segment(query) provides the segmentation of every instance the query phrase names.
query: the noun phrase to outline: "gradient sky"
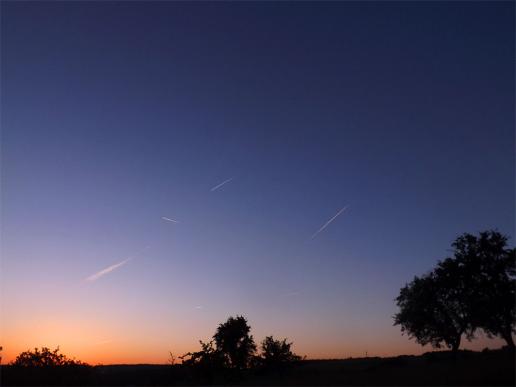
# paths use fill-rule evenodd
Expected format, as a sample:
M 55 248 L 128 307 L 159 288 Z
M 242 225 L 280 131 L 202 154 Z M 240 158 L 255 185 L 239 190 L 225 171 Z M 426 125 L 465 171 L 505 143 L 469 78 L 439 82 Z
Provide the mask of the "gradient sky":
M 60 346 L 64 353 L 92 363 L 166 362 L 169 350 L 178 355 L 199 347 L 229 315 L 245 314 L 258 341 L 271 334 L 293 340 L 295 352 L 313 358 L 408 354 L 427 352 L 393 327 L 394 301 L 401 286 L 448 255 L 451 242 L 459 233 L 495 228 L 514 239 L 514 2 L 251 3 L 105 2 L 1 2 L 2 177 L 1 312 L 0 342 L 4 347 L 4 362 L 31 346 Z M 497 347 L 501 342 L 482 339 L 466 346 L 470 348 Z M 347 209 L 313 239 L 312 235 L 345 205 Z

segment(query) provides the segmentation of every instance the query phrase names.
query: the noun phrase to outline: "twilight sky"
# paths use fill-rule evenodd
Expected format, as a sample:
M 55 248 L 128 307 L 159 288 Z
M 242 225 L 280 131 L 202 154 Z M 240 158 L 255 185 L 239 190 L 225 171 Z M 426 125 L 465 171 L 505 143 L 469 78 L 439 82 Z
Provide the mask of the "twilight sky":
M 2 171 L 0 344 L 4 346 L 4 361 L 33 346 L 60 346 L 64 353 L 92 363 L 166 362 L 169 349 L 177 355 L 199 347 L 229 315 L 245 314 L 258 341 L 270 334 L 291 339 L 297 353 L 313 358 L 420 353 L 431 349 L 418 346 L 393 326 L 394 300 L 401 286 L 449 254 L 450 244 L 459 233 L 495 228 L 510 236 L 514 246 L 514 26 L 514 2 L 253 3 L 107 2 L 1 2 Z M 500 343 L 483 338 L 465 346 L 469 348 L 498 347 Z M 324 227 L 344 207 L 340 215 Z

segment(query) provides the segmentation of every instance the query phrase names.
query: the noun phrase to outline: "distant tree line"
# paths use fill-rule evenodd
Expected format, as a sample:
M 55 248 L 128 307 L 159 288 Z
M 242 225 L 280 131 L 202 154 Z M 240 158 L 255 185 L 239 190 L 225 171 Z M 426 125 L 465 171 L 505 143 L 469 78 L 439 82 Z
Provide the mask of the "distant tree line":
M 516 249 L 507 247 L 508 238 L 496 231 L 483 231 L 478 236 L 466 233 L 458 237 L 452 244 L 452 256 L 440 261 L 432 271 L 422 276 L 417 276 L 409 283 L 401 289 L 396 301 L 399 311 L 394 317 L 394 324 L 400 326 L 402 331 L 422 345 L 430 344 L 435 348 L 447 347 L 454 352 L 458 351 L 463 335 L 469 340 L 473 339 L 478 330 L 484 331 L 488 337 L 499 337 L 505 340 L 508 347 L 514 349 L 513 334 L 516 330 L 516 300 L 515 296 L 516 282 Z

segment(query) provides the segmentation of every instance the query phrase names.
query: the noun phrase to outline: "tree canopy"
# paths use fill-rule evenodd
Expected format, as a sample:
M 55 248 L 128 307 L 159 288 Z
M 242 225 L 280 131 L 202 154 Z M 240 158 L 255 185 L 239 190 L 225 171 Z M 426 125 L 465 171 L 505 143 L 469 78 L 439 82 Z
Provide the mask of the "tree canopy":
M 261 342 L 261 363 L 266 367 L 278 367 L 283 365 L 289 363 L 300 360 L 301 357 L 292 352 L 291 349 L 292 343 L 287 342 L 287 339 L 279 340 L 275 340 L 273 336 L 268 336 Z
M 515 347 L 512 337 L 516 324 L 516 304 L 515 299 L 516 253 L 516 249 L 507 247 L 507 237 L 497 232 L 491 231 L 480 232 L 479 237 L 469 234 L 465 234 L 456 239 L 453 244 L 454 260 L 461 271 L 468 296 L 468 313 L 473 327 L 482 329 L 490 336 L 498 336 L 504 339 L 510 347 Z
M 28 350 L 19 354 L 11 364 L 15 366 L 30 367 L 44 367 L 67 366 L 86 366 L 87 364 L 74 359 L 69 359 L 66 355 L 59 353 L 59 346 L 54 351 L 46 347 L 42 347 L 40 351 L 37 347 L 32 351 Z
M 394 317 L 395 325 L 400 325 L 402 331 L 422 345 L 430 344 L 438 349 L 444 345 L 455 351 L 459 348 L 461 337 L 465 334 L 467 339 L 473 339 L 476 329 L 483 329 L 489 336 L 501 336 L 511 348 L 515 346 L 512 337 L 516 325 L 515 304 L 515 249 L 507 248 L 507 238 L 496 231 L 484 231 L 477 236 L 470 234 L 462 234 L 453 243 L 453 256 L 440 261 L 432 272 L 415 279 L 401 289 L 396 301 L 399 311 Z
M 245 317 L 237 316 L 228 318 L 226 322 L 219 324 L 211 342 L 200 341 L 201 351 L 187 353 L 181 357 L 184 365 L 196 367 L 198 372 L 208 376 L 212 379 L 213 374 L 222 374 L 228 370 L 233 376 L 245 369 L 255 366 L 261 366 L 268 368 L 280 369 L 287 364 L 302 359 L 291 351 L 292 342 L 287 342 L 287 339 L 277 340 L 268 335 L 261 343 L 261 353 L 256 355 L 256 345 L 250 331 L 251 329 Z
M 222 353 L 229 367 L 239 369 L 247 368 L 256 350 L 256 346 L 252 335 L 250 335 L 250 327 L 243 316 L 229 317 L 227 321 L 219 325 L 213 337 L 217 350 Z

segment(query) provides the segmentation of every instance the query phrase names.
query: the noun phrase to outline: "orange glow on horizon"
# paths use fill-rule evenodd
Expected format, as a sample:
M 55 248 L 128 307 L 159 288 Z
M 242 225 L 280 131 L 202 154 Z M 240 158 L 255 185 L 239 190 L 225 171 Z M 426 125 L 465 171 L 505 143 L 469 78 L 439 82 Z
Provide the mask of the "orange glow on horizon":
M 37 347 L 47 347 L 53 349 L 59 346 L 61 352 L 68 357 L 83 361 L 91 365 L 108 364 L 169 364 L 169 351 L 173 353 L 176 363 L 181 363 L 180 356 L 190 351 L 199 350 L 198 339 L 188 345 L 170 345 L 157 341 L 151 343 L 143 344 L 137 339 L 132 340 L 119 338 L 109 339 L 98 336 L 91 332 L 83 336 L 77 335 L 77 327 L 73 330 L 64 326 L 42 322 L 37 333 L 31 330 L 25 331 L 29 333 L 4 339 L 2 343 L 3 349 L 2 363 L 6 364 L 14 360 L 19 353 Z M 302 356 L 306 355 L 308 359 L 343 359 L 351 357 L 358 358 L 367 356 L 371 357 L 375 356 L 384 357 L 403 355 L 417 355 L 434 350 L 429 346 L 423 347 L 404 337 L 399 340 L 392 340 L 378 343 L 375 347 L 356 344 L 347 346 L 334 343 L 323 348 L 324 344 L 316 345 L 298 340 L 294 340 L 294 351 Z M 499 340 L 491 340 L 484 337 L 470 342 L 464 340 L 461 348 L 475 350 L 481 350 L 486 347 L 497 348 L 503 346 L 503 342 Z

